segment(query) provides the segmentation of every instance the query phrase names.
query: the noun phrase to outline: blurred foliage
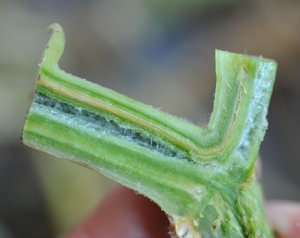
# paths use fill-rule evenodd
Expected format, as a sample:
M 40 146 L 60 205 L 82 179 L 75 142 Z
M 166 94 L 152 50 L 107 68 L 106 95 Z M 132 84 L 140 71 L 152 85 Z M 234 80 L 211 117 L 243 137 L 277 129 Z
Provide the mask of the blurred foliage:
M 40 152 L 34 154 L 35 160 L 37 167 L 38 174 L 41 179 L 41 183 L 42 187 L 47 188 L 45 192 L 45 199 L 49 207 L 49 212 L 53 220 L 53 225 L 55 229 L 59 233 L 65 232 L 67 230 L 88 214 L 99 201 L 111 186 L 113 182 L 91 170 L 82 168 L 82 167 L 59 158 L 54 158 L 51 156 Z

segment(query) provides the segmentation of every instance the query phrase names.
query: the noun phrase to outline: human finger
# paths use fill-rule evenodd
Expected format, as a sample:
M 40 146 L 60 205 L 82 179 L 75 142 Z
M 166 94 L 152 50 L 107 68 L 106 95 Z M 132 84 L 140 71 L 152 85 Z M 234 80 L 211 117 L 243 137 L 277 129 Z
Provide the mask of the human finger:
M 273 201 L 267 203 L 267 214 L 272 225 L 276 233 L 279 238 L 300 238 L 300 204 L 295 202 L 279 201 Z
M 164 212 L 154 203 L 145 197 L 136 193 L 128 188 L 118 186 L 109 193 L 101 202 L 95 211 L 66 236 L 68 238 L 96 238 L 100 237 L 115 238 L 168 238 L 168 228 L 169 222 Z

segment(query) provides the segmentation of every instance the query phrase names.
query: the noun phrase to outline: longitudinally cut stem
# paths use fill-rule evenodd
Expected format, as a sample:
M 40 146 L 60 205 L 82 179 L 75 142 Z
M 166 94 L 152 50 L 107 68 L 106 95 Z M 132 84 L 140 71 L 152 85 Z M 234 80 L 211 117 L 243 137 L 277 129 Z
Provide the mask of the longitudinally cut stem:
M 53 33 L 45 51 L 36 85 L 35 95 L 28 114 L 22 137 L 24 144 L 93 169 L 147 196 L 159 205 L 170 217 L 173 227 L 172 236 L 181 238 L 196 237 L 273 237 L 272 232 L 265 215 L 261 189 L 255 177 L 254 169 L 259 148 L 267 127 L 266 116 L 274 82 L 277 65 L 274 61 L 260 57 L 253 57 L 216 50 L 216 64 L 217 82 L 213 113 L 207 128 L 201 128 L 119 94 L 111 90 L 81 79 L 65 72 L 57 67 L 64 48 L 64 32 L 59 24 L 51 24 Z

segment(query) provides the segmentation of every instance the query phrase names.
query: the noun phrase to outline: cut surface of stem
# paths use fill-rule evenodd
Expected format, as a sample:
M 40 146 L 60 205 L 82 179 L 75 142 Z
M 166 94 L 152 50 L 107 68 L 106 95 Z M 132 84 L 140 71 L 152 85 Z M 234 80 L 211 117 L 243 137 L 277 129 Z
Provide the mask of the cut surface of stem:
M 262 193 L 254 172 L 257 155 L 267 127 L 266 117 L 274 82 L 277 65 L 274 61 L 260 57 L 253 57 L 216 50 L 216 66 L 217 82 L 213 113 L 207 128 L 201 128 L 151 107 L 126 97 L 111 90 L 81 79 L 65 72 L 58 67 L 58 62 L 63 52 L 65 42 L 63 29 L 57 24 L 51 24 L 53 33 L 45 51 L 36 85 L 34 98 L 27 116 L 22 137 L 23 143 L 34 148 L 88 167 L 148 197 L 159 205 L 169 215 L 173 226 L 172 233 L 174 237 L 186 238 L 193 237 L 272 237 L 272 232 L 265 215 Z

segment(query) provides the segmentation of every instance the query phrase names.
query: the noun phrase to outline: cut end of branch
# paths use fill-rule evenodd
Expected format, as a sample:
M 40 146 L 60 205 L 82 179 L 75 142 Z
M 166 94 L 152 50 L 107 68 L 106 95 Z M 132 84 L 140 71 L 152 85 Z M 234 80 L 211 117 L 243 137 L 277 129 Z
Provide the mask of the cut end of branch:
M 186 218 L 178 217 L 172 216 L 174 217 L 168 216 L 170 223 L 169 229 L 171 238 L 201 238 L 200 234 L 193 228 L 198 225 L 196 221 L 192 222 L 193 221 L 189 218 L 187 216 Z

